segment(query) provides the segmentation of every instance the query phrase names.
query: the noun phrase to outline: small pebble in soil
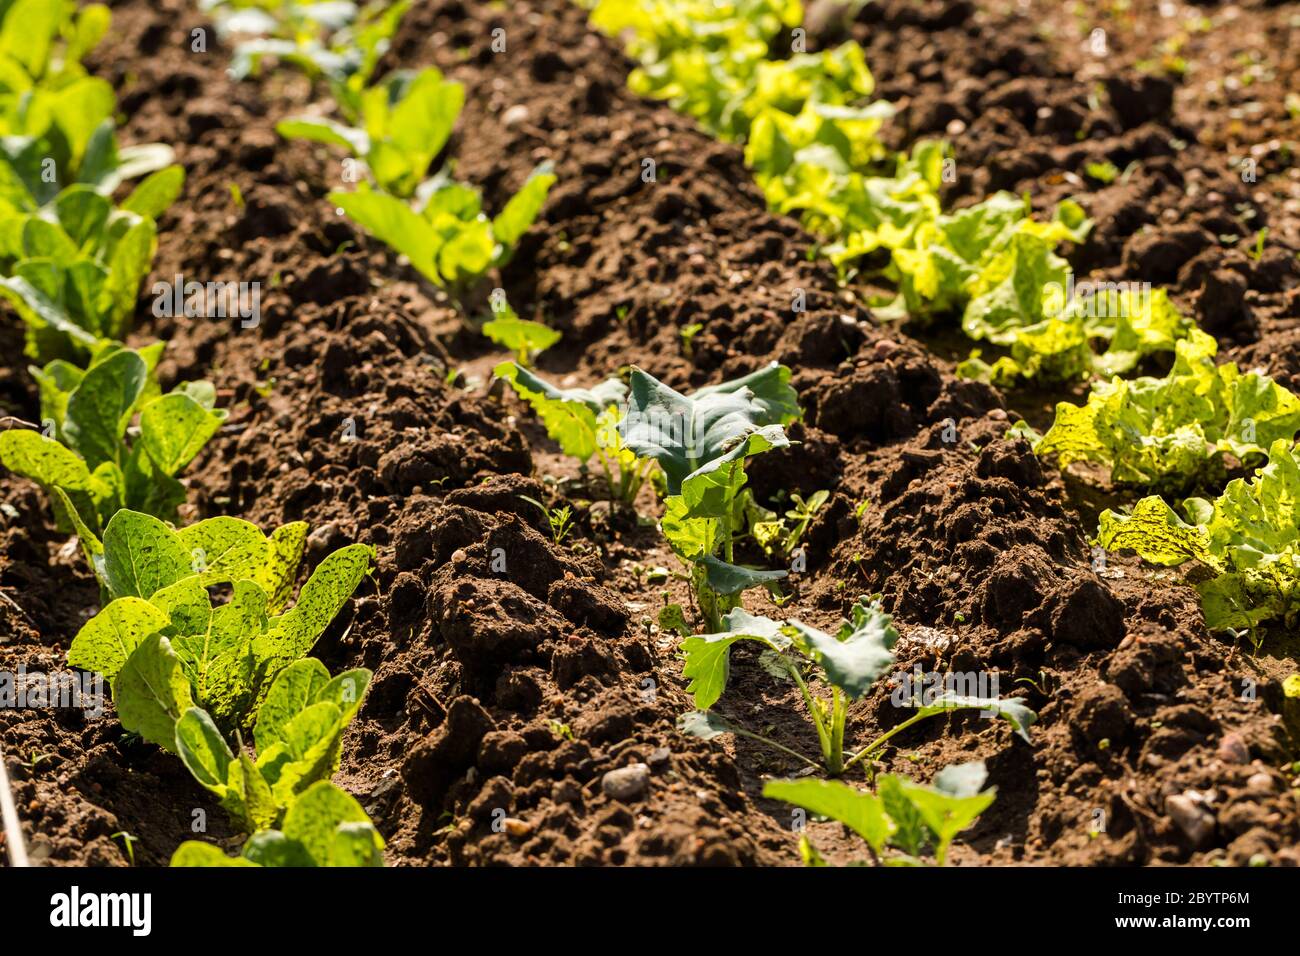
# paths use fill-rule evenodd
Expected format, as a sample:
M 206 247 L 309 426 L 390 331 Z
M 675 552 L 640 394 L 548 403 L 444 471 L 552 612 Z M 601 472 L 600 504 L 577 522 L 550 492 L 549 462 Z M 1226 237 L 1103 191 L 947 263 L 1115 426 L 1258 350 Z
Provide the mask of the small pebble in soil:
M 519 125 L 528 121 L 530 117 L 529 109 L 526 105 L 518 104 L 507 109 L 502 116 L 502 126 L 509 128 Z
M 1229 733 L 1222 738 L 1218 746 L 1218 756 L 1227 763 L 1238 764 L 1247 764 L 1250 758 L 1249 749 L 1245 741 L 1241 735 L 1236 733 Z
M 1259 772 L 1250 776 L 1246 783 L 1247 789 L 1251 792 L 1257 794 L 1265 794 L 1273 792 L 1274 788 L 1274 782 L 1273 778 L 1270 774 L 1263 772 Z
M 623 801 L 632 801 L 642 796 L 648 787 L 650 774 L 649 769 L 644 763 L 635 763 L 628 766 L 609 771 L 602 776 L 601 785 L 602 791 L 611 798 Z
M 1166 811 L 1173 821 L 1195 846 L 1201 845 L 1212 832 L 1215 826 L 1215 818 L 1199 806 L 1197 802 L 1188 793 L 1167 797 L 1165 806 Z

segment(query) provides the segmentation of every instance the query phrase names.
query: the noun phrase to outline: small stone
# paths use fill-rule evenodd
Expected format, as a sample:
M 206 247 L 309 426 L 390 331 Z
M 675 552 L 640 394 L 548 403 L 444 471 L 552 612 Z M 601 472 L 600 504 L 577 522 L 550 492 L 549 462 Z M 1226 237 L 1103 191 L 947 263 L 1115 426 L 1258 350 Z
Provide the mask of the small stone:
M 1165 805 L 1166 813 L 1195 846 L 1199 846 L 1210 836 L 1215 826 L 1215 818 L 1199 806 L 1197 801 L 1186 793 L 1167 797 Z
M 512 128 L 528 121 L 530 117 L 530 113 L 528 107 L 523 104 L 517 104 L 506 110 L 502 116 L 502 124 L 507 128 Z
M 638 799 L 648 789 L 650 773 L 648 766 L 643 763 L 635 763 L 628 766 L 609 771 L 602 777 L 601 784 L 602 791 L 611 798 L 626 802 Z
M 1275 788 L 1274 778 L 1269 774 L 1265 772 L 1259 772 L 1252 775 L 1247 779 L 1246 786 L 1249 791 L 1256 794 L 1265 794 L 1272 793 Z
M 1008 417 L 1007 413 L 1004 409 L 998 408 L 993 408 L 987 413 L 987 417 L 996 421 L 1005 421 Z
M 1249 762 L 1250 758 L 1249 748 L 1241 735 L 1236 733 L 1228 733 L 1220 740 L 1217 751 L 1219 757 L 1227 763 L 1236 764 L 1245 764 Z
M 522 838 L 527 836 L 532 832 L 533 828 L 531 824 L 523 820 L 516 818 L 505 818 L 502 822 L 505 831 L 511 836 L 517 838 Z
M 463 563 L 467 558 L 465 550 L 457 548 L 451 555 L 451 562 L 454 564 Z
M 647 762 L 650 767 L 657 772 L 665 768 L 669 763 L 671 756 L 671 750 L 667 747 L 658 747 L 648 755 Z
M 881 339 L 874 343 L 873 348 L 877 356 L 881 358 L 886 358 L 893 354 L 897 351 L 898 347 L 896 343 L 889 339 Z

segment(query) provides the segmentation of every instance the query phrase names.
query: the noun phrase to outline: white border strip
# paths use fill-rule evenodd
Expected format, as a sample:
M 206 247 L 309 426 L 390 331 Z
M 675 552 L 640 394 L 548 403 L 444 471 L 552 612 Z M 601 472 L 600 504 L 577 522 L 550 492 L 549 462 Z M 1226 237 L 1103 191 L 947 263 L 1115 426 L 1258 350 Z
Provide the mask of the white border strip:
M 30 867 L 21 827 L 11 789 L 2 749 L 0 749 L 0 814 L 3 818 L 4 829 L 7 835 L 6 842 L 11 867 Z

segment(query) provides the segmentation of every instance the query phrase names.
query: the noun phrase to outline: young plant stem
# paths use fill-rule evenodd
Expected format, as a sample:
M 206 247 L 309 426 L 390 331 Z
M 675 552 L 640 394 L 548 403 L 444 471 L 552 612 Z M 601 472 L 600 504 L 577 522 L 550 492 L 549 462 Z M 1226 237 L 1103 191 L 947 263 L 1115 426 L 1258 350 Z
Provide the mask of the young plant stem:
M 838 766 L 842 753 L 837 754 L 834 748 L 833 721 L 830 729 L 826 726 L 821 714 L 822 708 L 820 703 L 812 694 L 798 667 L 782 654 L 783 661 L 802 694 L 808 711 L 814 723 L 823 757 L 824 767 L 832 776 L 838 776 L 841 770 Z
M 928 714 L 918 713 L 899 724 L 875 740 L 849 759 L 844 766 L 845 771 L 868 756 L 878 752 L 889 739 L 906 728 L 924 719 Z
M 815 761 L 771 739 L 736 726 L 731 726 L 729 730 L 737 735 L 746 737 L 763 743 L 814 768 L 820 769 L 820 765 Z

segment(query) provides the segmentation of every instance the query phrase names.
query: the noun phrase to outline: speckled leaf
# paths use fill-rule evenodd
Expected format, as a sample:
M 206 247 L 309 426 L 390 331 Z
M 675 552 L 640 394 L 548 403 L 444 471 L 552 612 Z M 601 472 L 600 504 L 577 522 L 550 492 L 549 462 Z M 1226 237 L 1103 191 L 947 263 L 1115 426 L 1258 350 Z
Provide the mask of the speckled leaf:
M 73 499 L 60 487 L 53 487 L 51 491 L 52 499 L 57 502 L 56 513 L 61 509 L 68 519 L 78 537 L 83 553 L 97 579 L 104 581 L 104 559 L 102 542 L 86 523 Z
M 192 573 L 198 573 L 204 585 L 241 580 L 256 580 L 266 566 L 271 550 L 268 540 L 256 526 L 244 520 L 228 516 L 219 516 L 194 523 L 177 532 L 177 537 L 192 559 Z
M 73 451 L 54 439 L 48 438 L 36 431 L 17 429 L 0 433 L 0 462 L 11 471 L 28 478 L 47 488 L 58 486 L 71 490 L 88 491 L 90 483 L 90 472 L 85 462 Z
M 254 739 L 259 753 L 266 751 L 274 742 L 284 740 L 284 729 L 293 717 L 315 701 L 319 692 L 330 682 L 328 670 L 320 661 L 313 658 L 305 658 L 290 665 L 278 674 L 258 710 Z
M 208 592 L 195 574 L 160 589 L 150 598 L 149 603 L 166 615 L 169 622 L 162 631 L 172 642 L 173 648 L 183 660 L 198 660 L 201 656 L 196 649 L 204 644 L 211 624 L 213 610 Z
M 190 686 L 184 674 L 179 660 L 165 637 L 155 634 L 147 637 L 136 647 L 119 673 L 114 686 L 114 695 L 119 717 L 124 728 L 165 749 L 175 749 L 175 725 L 180 716 L 192 706 Z
M 123 465 L 125 449 L 123 434 L 145 386 L 148 374 L 146 363 L 137 353 L 121 350 L 90 368 L 68 399 L 63 430 L 70 446 L 83 456 L 87 466 L 92 470 L 107 460 Z
M 178 536 L 163 522 L 148 515 L 124 509 L 116 513 L 106 527 L 103 542 L 105 554 L 105 574 L 107 587 L 112 597 L 133 596 L 149 598 L 158 590 L 191 574 L 191 557 Z
M 174 392 L 163 396 L 145 406 L 140 413 L 141 442 L 158 469 L 168 476 L 174 476 L 187 466 L 221 426 L 227 416 L 225 410 L 209 411 L 188 395 L 180 392 Z
M 383 867 L 383 850 L 384 842 L 375 827 L 369 822 L 345 822 L 336 827 L 328 865 L 335 867 Z
M 341 673 L 330 680 L 328 684 L 317 693 L 315 701 L 330 701 L 339 707 L 344 725 L 349 722 L 361 705 L 373 675 L 371 671 L 365 668 L 356 668 Z
M 210 716 L 202 708 L 192 707 L 184 712 L 175 727 L 177 753 L 198 782 L 222 799 L 226 795 L 231 763 L 235 758 L 226 742 Z
M 375 555 L 374 547 L 355 543 L 334 552 L 323 560 L 303 587 L 294 607 L 279 619 L 281 628 L 280 643 L 283 650 L 296 658 L 306 654 L 353 593 L 370 568 Z
M 244 857 L 254 865 L 269 867 L 315 867 L 315 863 L 301 843 L 295 840 L 291 840 L 278 830 L 263 830 L 250 837 L 243 850 Z
M 110 680 L 114 680 L 132 654 L 144 639 L 167 625 L 167 615 L 153 606 L 150 602 L 134 597 L 125 597 L 111 602 L 82 627 L 72 642 L 68 654 L 68 665 L 89 671 L 101 673 Z
M 231 764 L 231 788 L 241 794 L 244 813 L 246 822 L 252 832 L 272 826 L 279 813 L 279 808 L 268 783 L 255 766 L 252 759 L 246 751 L 241 750 L 238 755 L 238 761 Z
M 306 522 L 299 521 L 282 525 L 271 534 L 268 560 L 253 579 L 261 585 L 268 595 L 268 608 L 271 613 L 276 613 L 282 608 L 289 598 L 302 556 L 309 528 Z
M 328 702 L 320 702 L 303 709 L 281 728 L 284 736 L 259 757 L 258 766 L 271 786 L 277 802 L 283 806 L 291 805 L 299 793 L 319 780 L 328 780 L 338 766 L 341 749 L 341 738 L 344 725 L 338 707 Z
M 342 823 L 370 823 L 367 815 L 356 800 L 326 780 L 313 785 L 290 807 L 285 816 L 283 830 L 286 837 L 300 842 L 318 865 L 328 865 L 331 860 L 336 832 Z
M 186 841 L 174 852 L 169 865 L 173 867 L 257 867 L 259 864 L 248 859 L 228 856 L 219 847 L 199 841 Z

